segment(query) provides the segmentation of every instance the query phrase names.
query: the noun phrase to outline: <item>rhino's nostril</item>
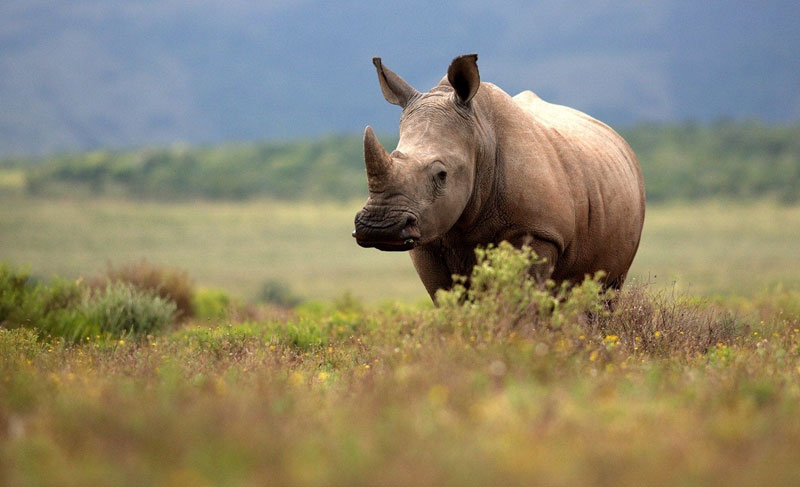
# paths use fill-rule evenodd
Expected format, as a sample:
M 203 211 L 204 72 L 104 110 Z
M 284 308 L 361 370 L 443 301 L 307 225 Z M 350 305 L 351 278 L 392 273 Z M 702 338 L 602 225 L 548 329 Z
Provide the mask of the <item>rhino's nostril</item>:
M 414 241 L 420 238 L 419 230 L 417 227 L 417 219 L 415 216 L 409 215 L 406 220 L 405 226 L 401 229 L 400 234 L 400 239 L 407 243 L 409 240 Z

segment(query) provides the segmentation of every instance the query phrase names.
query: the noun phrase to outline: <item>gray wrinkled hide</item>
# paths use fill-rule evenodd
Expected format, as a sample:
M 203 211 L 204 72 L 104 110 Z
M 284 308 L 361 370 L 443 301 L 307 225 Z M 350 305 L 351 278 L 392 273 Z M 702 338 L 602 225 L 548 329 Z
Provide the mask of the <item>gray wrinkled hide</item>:
M 468 275 L 475 262 L 474 247 L 506 240 L 517 246 L 528 245 L 548 261 L 534 272 L 557 281 L 578 281 L 599 270 L 606 271 L 606 286 L 620 288 L 638 247 L 645 214 L 644 187 L 638 161 L 627 143 L 610 127 L 574 109 L 545 102 L 529 90 L 512 97 L 493 84 L 480 81 L 476 54 L 456 58 L 439 84 L 427 93 L 420 93 L 374 59 L 382 91 L 387 101 L 402 107 L 399 144 L 390 155 L 380 145 L 369 126 L 365 133 L 365 155 L 370 195 L 363 209 L 357 214 L 355 236 L 361 246 L 392 250 L 408 250 L 421 280 L 433 298 L 437 289 L 451 287 L 453 274 Z

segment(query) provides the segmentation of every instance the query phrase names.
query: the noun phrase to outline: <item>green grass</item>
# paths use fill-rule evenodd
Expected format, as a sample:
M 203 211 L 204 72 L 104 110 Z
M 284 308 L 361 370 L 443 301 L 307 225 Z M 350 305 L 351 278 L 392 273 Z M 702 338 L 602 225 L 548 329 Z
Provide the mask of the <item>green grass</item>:
M 351 297 L 326 304 L 310 303 L 293 310 L 227 308 L 227 300 L 207 295 L 212 313 L 131 334 L 118 328 L 72 340 L 49 336 L 49 320 L 0 315 L 0 483 L 11 485 L 492 485 L 643 485 L 797 485 L 800 472 L 800 292 L 776 289 L 754 297 L 712 301 L 632 284 L 616 297 L 611 311 L 595 280 L 553 296 L 526 274 L 532 258 L 505 245 L 480 254 L 469 291 L 458 287 L 438 295 L 440 307 L 388 304 L 366 307 Z M 48 297 L 62 289 L 63 282 L 22 288 L 11 273 L 0 289 L 5 302 L 15 302 L 8 290 Z M 51 308 L 53 300 L 41 298 L 39 308 Z
M 694 204 L 672 204 L 648 207 L 643 236 L 631 275 L 638 280 L 651 281 L 661 288 L 675 287 L 678 292 L 707 295 L 724 294 L 753 295 L 780 286 L 795 289 L 800 289 L 800 215 L 800 206 L 780 206 L 772 203 L 707 202 Z
M 279 318 L 234 322 L 229 318 L 215 325 L 197 321 L 167 332 L 133 338 L 90 337 L 76 345 L 38 339 L 31 329 L 0 330 L 0 482 L 10 485 L 531 485 L 798 485 L 800 471 L 800 293 L 782 292 L 723 305 L 669 296 L 631 285 L 618 299 L 614 313 L 597 311 L 600 300 L 593 282 L 549 305 L 528 301 L 513 270 L 513 258 L 491 268 L 504 269 L 464 303 L 443 296 L 441 309 L 395 305 L 362 310 L 354 302 L 303 308 Z M 482 280 L 496 274 L 484 268 Z
M 251 298 L 257 295 L 263 283 L 270 280 L 287 283 L 293 291 L 308 298 L 329 299 L 340 296 L 348 290 L 370 301 L 389 299 L 415 300 L 426 296 L 407 255 L 382 253 L 359 248 L 351 237 L 353 217 L 359 205 L 255 202 L 249 203 L 140 203 L 118 200 L 72 200 L 6 199 L 0 210 L 0 259 L 15 265 L 29 265 L 35 272 L 47 277 L 53 274 L 71 278 L 104 271 L 109 263 L 115 265 L 147 259 L 151 262 L 185 269 L 200 285 L 222 288 L 231 293 Z
M 51 200 L 8 196 L 0 200 L 0 259 L 16 266 L 26 265 L 44 278 L 55 274 L 67 278 L 104 272 L 108 264 L 120 265 L 146 258 L 153 263 L 185 269 L 200 286 L 218 287 L 247 299 L 257 296 L 266 281 L 286 283 L 292 292 L 307 298 L 330 300 L 349 292 L 368 303 L 386 300 L 419 301 L 428 299 L 407 255 L 359 248 L 350 236 L 353 217 L 361 203 L 342 204 L 284 203 L 263 201 L 240 203 L 221 202 L 161 203 L 118 200 Z M 701 295 L 754 295 L 779 285 L 794 289 L 800 287 L 800 207 L 762 203 L 753 204 L 708 202 L 691 204 L 673 204 L 648 207 L 643 238 L 631 274 L 631 281 L 645 281 L 660 289 L 675 289 Z

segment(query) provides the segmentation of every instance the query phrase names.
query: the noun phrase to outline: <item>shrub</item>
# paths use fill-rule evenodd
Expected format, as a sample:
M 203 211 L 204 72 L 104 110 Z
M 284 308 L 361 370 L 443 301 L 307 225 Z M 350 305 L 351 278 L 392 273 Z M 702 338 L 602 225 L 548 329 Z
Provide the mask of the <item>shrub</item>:
M 35 331 L 22 328 L 11 330 L 0 328 L 0 372 L 4 371 L 7 366 L 23 360 L 30 360 L 42 350 L 43 346 L 37 339 Z
M 475 340 L 488 341 L 498 338 L 507 339 L 511 334 L 530 337 L 543 331 L 557 331 L 561 337 L 582 342 L 590 337 L 608 348 L 617 347 L 630 353 L 643 353 L 662 356 L 678 352 L 690 354 L 704 353 L 717 344 L 729 344 L 748 330 L 748 324 L 731 311 L 702 300 L 683 298 L 663 293 L 650 294 L 644 286 L 629 286 L 619 293 L 603 289 L 600 273 L 574 286 L 564 284 L 557 286 L 551 281 L 537 282 L 530 271 L 531 266 L 541 262 L 529 248 L 519 250 L 505 242 L 497 246 L 476 251 L 477 264 L 473 269 L 468 286 L 466 278 L 456 277 L 456 285 L 449 291 L 440 291 L 437 295 L 439 309 L 435 311 L 435 322 L 440 328 L 451 328 Z M 779 309 L 791 309 L 791 303 L 800 302 L 785 297 Z
M 175 320 L 177 306 L 170 300 L 157 296 L 149 291 L 144 291 L 131 284 L 119 282 L 109 283 L 105 288 L 92 290 L 78 281 L 70 282 L 56 279 L 49 283 L 35 282 L 27 272 L 14 270 L 0 263 L 0 326 L 7 329 L 26 328 L 36 331 L 40 336 L 60 337 L 73 342 L 90 336 L 101 335 L 119 336 L 131 333 L 148 333 L 162 329 Z
M 186 272 L 177 269 L 152 265 L 146 259 L 134 264 L 130 264 L 115 268 L 110 266 L 106 273 L 107 281 L 128 283 L 143 291 L 147 291 L 174 302 L 177 308 L 177 319 L 182 320 L 194 316 L 195 311 L 193 305 L 194 288 L 191 280 Z
M 612 291 L 603 291 L 601 281 L 602 273 L 585 279 L 582 284 L 572 287 L 567 282 L 558 287 L 553 281 L 538 282 L 531 270 L 534 266 L 544 263 L 529 247 L 517 249 L 507 242 L 503 242 L 496 246 L 476 249 L 476 263 L 468 280 L 463 276 L 454 276 L 455 284 L 449 291 L 440 290 L 437 294 L 439 325 L 463 327 L 464 332 L 487 339 L 507 336 L 510 332 L 530 334 L 539 327 L 559 329 L 567 325 L 585 321 L 589 317 L 604 312 L 607 303 L 613 296 Z
M 316 323 L 304 320 L 286 323 L 284 332 L 285 334 L 284 339 L 287 345 L 304 350 L 311 349 L 315 347 L 326 345 L 328 342 L 328 336 Z
M 703 300 L 672 295 L 662 292 L 654 294 L 648 292 L 644 286 L 628 286 L 620 292 L 613 312 L 592 323 L 593 330 L 602 336 L 618 336 L 618 343 L 630 353 L 647 353 L 653 355 L 665 356 L 671 353 L 680 352 L 689 354 L 705 352 L 716 344 L 728 344 L 744 333 L 746 326 L 728 309 L 723 309 Z
M 332 303 L 334 310 L 345 313 L 362 313 L 364 310 L 364 306 L 360 300 L 349 291 L 346 291 L 338 297 Z
M 195 317 L 207 320 L 217 320 L 222 319 L 228 316 L 230 309 L 233 304 L 229 295 L 223 291 L 211 289 L 201 289 L 194 294 L 193 302 L 193 306 Z
M 751 329 L 750 318 L 742 318 L 736 312 L 707 301 L 661 293 L 652 294 L 643 286 L 629 286 L 620 292 L 603 291 L 601 273 L 574 286 L 564 284 L 558 287 L 551 281 L 537 282 L 529 271 L 531 266 L 541 262 L 530 249 L 519 250 L 506 243 L 476 251 L 477 262 L 468 281 L 460 276 L 451 290 L 437 293 L 438 309 L 434 310 L 431 321 L 437 332 L 449 332 L 473 342 L 506 341 L 515 337 L 542 340 L 548 347 L 566 350 L 570 347 L 577 353 L 587 352 L 590 361 L 609 359 L 611 350 L 628 355 L 644 354 L 655 356 L 706 354 L 712 348 L 734 344 L 737 337 L 747 336 Z M 761 315 L 784 315 L 787 321 L 798 320 L 790 311 L 800 300 L 790 294 L 778 297 L 780 304 L 762 304 Z
M 36 330 L 45 335 L 58 336 L 73 340 L 92 333 L 91 326 L 81 308 L 85 291 L 79 283 L 55 280 L 47 286 L 31 278 L 27 272 L 15 270 L 4 264 L 0 264 L 0 325 L 7 329 L 28 328 Z
M 262 284 L 261 289 L 258 295 L 258 300 L 264 303 L 273 304 L 282 307 L 291 308 L 296 306 L 302 302 L 302 299 L 292 292 L 288 285 L 281 281 L 275 280 L 268 280 Z
M 161 330 L 165 328 L 174 321 L 177 311 L 176 304 L 170 300 L 140 289 L 130 283 L 114 282 L 108 284 L 103 292 L 87 294 L 87 298 L 84 303 L 84 309 L 89 322 L 95 325 L 101 333 L 109 333 L 116 336 L 131 334 L 146 334 Z

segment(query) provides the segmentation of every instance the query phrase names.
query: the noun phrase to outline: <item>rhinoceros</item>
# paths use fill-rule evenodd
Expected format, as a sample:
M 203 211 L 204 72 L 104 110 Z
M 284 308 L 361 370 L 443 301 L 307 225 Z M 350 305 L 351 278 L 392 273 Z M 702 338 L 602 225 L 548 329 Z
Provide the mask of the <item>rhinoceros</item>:
M 476 262 L 475 247 L 507 241 L 518 247 L 528 245 L 546 261 L 531 272 L 558 282 L 576 282 L 602 269 L 606 288 L 621 288 L 638 248 L 645 215 L 644 183 L 636 156 L 625 140 L 607 125 L 575 109 L 546 102 L 529 90 L 512 97 L 493 84 L 480 80 L 476 54 L 455 57 L 441 81 L 427 93 L 420 93 L 375 57 L 373 61 L 384 99 L 402 108 L 397 148 L 388 154 L 368 125 L 364 133 L 364 152 L 369 196 L 363 208 L 356 214 L 353 235 L 359 245 L 387 251 L 408 251 L 421 281 L 435 302 L 436 291 L 451 288 L 454 274 L 468 276 Z

